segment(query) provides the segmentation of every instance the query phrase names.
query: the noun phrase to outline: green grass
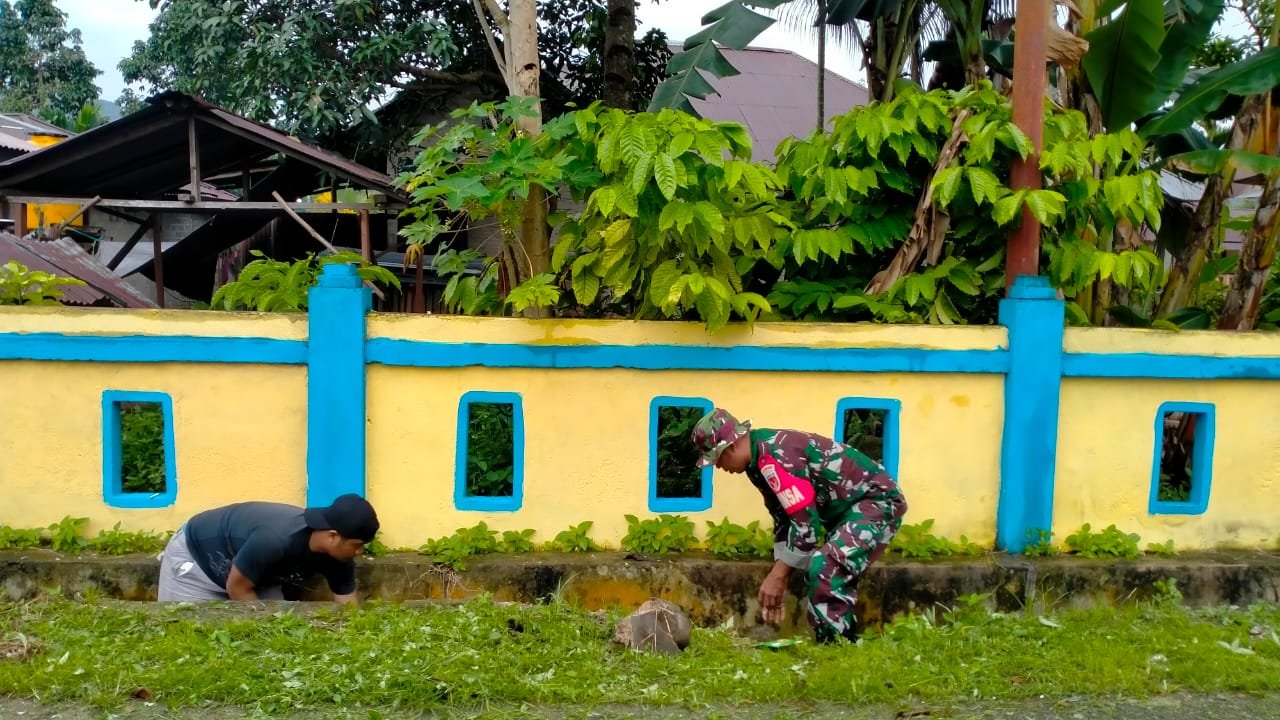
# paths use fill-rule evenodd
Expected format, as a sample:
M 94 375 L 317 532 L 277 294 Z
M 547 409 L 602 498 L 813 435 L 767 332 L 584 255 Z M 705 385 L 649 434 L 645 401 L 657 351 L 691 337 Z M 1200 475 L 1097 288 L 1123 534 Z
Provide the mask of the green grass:
M 283 609 L 273 614 L 184 606 L 85 604 L 58 599 L 0 606 L 6 648 L 23 638 L 39 650 L 26 660 L 0 660 L 0 694 L 111 707 L 124 703 L 139 688 L 147 688 L 156 701 L 173 707 L 232 706 L 264 712 L 331 711 L 363 707 L 406 711 L 502 704 L 589 706 L 614 703 L 699 706 L 832 701 L 842 703 L 969 702 L 979 699 L 1120 695 L 1134 697 L 1173 692 L 1259 692 L 1280 690 L 1280 640 L 1270 628 L 1280 626 L 1280 608 L 1188 610 L 1168 604 L 1064 612 L 1051 618 L 992 614 L 976 602 L 940 617 L 913 615 L 866 636 L 859 646 L 816 647 L 808 643 L 782 651 L 762 650 L 724 630 L 696 630 L 690 649 L 675 659 L 638 654 L 610 644 L 613 617 L 602 620 L 566 605 L 496 605 L 481 598 L 459 606 L 368 605 L 357 609 Z

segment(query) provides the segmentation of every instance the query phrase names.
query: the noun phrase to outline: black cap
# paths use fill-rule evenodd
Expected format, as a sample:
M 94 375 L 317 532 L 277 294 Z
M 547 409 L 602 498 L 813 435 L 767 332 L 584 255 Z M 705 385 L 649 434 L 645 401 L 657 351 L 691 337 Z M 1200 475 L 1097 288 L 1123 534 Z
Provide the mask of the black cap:
M 356 494 L 347 494 L 337 497 L 329 507 L 312 507 L 304 509 L 304 518 L 309 528 L 316 530 L 335 530 L 345 538 L 370 542 L 376 534 L 380 525 L 373 507 L 362 497 Z

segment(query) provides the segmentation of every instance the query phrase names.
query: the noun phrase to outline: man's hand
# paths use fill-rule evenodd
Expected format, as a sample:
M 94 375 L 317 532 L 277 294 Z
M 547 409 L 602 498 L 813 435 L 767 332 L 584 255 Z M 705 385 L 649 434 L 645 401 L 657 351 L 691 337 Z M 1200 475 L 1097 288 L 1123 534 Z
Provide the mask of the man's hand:
M 226 590 L 230 599 L 236 601 L 256 601 L 258 598 L 253 582 L 240 572 L 233 564 L 228 576 Z
M 761 607 L 764 621 L 775 626 L 780 625 L 784 618 L 783 601 L 785 595 L 790 569 L 787 565 L 781 562 L 775 562 L 774 566 L 761 584 L 758 594 L 758 600 Z

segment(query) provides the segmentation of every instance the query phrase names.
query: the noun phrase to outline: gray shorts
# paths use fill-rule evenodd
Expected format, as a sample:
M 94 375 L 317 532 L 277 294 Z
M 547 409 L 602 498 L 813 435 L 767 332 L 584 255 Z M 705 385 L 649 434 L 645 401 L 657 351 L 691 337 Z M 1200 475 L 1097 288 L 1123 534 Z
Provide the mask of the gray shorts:
M 158 596 L 159 602 L 192 602 L 230 600 L 226 590 L 209 578 L 192 556 L 188 547 L 184 525 L 172 536 L 161 556 Z M 257 596 L 263 600 L 283 600 L 283 595 L 281 586 L 257 588 Z

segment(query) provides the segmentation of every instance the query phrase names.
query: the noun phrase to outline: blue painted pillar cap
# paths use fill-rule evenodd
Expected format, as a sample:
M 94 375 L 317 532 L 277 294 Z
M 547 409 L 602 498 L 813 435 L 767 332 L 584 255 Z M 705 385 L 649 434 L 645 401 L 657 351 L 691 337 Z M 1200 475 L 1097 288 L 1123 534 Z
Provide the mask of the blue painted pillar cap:
M 347 263 L 330 263 L 323 266 L 319 281 L 319 286 L 329 288 L 357 288 L 361 286 L 362 282 L 358 275 L 355 264 Z
M 1041 276 L 1017 276 L 1008 293 L 1008 298 L 1033 300 L 1040 299 L 1058 300 L 1057 291 L 1050 283 L 1048 278 Z

